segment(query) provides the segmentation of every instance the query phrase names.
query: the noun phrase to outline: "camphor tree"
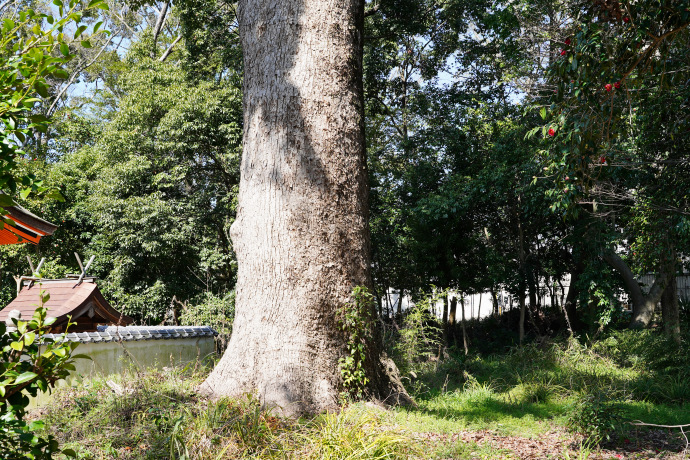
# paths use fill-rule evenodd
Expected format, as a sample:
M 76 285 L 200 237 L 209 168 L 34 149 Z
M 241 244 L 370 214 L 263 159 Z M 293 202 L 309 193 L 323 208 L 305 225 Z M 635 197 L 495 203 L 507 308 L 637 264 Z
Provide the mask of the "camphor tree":
M 338 360 L 346 355 L 346 336 L 338 329 L 339 317 L 356 286 L 371 286 L 367 205 L 367 176 L 363 128 L 362 53 L 364 2 L 357 0 L 243 0 L 237 5 L 244 62 L 244 137 L 237 219 L 230 230 L 238 262 L 236 313 L 231 341 L 221 361 L 200 388 L 203 392 L 216 396 L 256 392 L 264 405 L 277 407 L 284 413 L 320 411 L 335 406 L 344 387 Z M 364 367 L 367 395 L 383 399 L 406 394 L 390 377 L 395 365 L 381 361 L 375 334 L 364 334 L 374 339 L 367 340 Z

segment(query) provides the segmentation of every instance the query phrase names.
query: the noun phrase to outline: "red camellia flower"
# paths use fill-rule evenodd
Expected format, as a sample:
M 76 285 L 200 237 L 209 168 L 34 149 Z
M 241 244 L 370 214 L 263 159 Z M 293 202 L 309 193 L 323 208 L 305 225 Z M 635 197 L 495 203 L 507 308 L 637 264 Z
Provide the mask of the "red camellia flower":
M 607 163 L 606 162 L 606 158 L 605 156 L 601 156 L 600 158 L 600 162 L 603 164 Z
M 566 38 L 565 43 L 566 45 L 570 45 L 571 44 L 571 40 L 570 38 Z
M 555 130 L 552 128 L 551 127 L 548 131 L 549 136 L 553 137 L 554 135 L 555 137 Z
M 605 89 L 607 92 L 611 92 L 613 87 L 612 86 L 611 84 L 607 84 L 605 85 Z
M 565 49 L 561 49 L 560 51 L 560 55 L 563 56 L 567 55 L 566 54 L 566 50 Z
M 615 83 L 614 82 L 614 86 L 616 89 L 620 89 L 621 86 L 621 82 L 619 81 Z
M 627 23 L 630 21 L 630 18 L 628 17 L 624 17 L 623 20 L 626 24 Z

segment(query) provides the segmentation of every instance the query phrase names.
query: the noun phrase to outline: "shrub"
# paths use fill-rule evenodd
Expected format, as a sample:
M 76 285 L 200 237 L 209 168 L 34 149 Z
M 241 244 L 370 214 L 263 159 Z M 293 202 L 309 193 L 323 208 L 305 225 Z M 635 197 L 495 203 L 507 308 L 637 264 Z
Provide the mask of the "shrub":
M 47 310 L 40 306 L 29 321 L 13 319 L 14 327 L 10 331 L 4 323 L 0 323 L 0 448 L 4 460 L 27 459 L 51 459 L 55 453 L 60 452 L 57 442 L 53 436 L 42 437 L 37 434 L 43 427 L 43 423 L 39 421 L 28 422 L 24 420 L 30 396 L 35 397 L 39 390 L 44 392 L 51 390 L 57 381 L 66 377 L 70 370 L 74 370 L 74 359 L 83 356 L 71 354 L 77 344 L 43 337 L 48 333 L 55 319 L 47 317 Z M 48 294 L 41 291 L 41 305 L 48 300 Z M 74 452 L 68 449 L 61 452 L 66 455 L 74 457 Z
M 570 430 L 584 435 L 587 441 L 597 444 L 606 439 L 610 439 L 610 435 L 616 428 L 621 418 L 621 410 L 605 391 L 604 392 L 584 393 L 579 396 L 569 409 L 567 416 L 567 425 Z
M 199 326 L 210 326 L 219 333 L 216 339 L 216 347 L 219 355 L 225 350 L 231 334 L 235 311 L 235 292 L 233 291 L 221 296 L 208 292 L 206 292 L 191 302 L 192 306 L 184 305 L 183 310 L 180 316 L 179 320 L 182 325 Z

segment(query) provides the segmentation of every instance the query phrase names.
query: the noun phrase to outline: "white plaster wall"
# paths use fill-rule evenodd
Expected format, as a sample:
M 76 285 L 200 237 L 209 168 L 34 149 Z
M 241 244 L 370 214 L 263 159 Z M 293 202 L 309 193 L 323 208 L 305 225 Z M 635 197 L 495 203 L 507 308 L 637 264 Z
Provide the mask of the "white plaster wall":
M 91 359 L 76 359 L 75 364 L 76 370 L 72 372 L 68 378 L 57 383 L 58 388 L 79 383 L 97 377 L 106 377 L 121 374 L 128 369 L 162 369 L 166 367 L 181 367 L 210 359 L 215 355 L 214 337 L 210 336 L 201 337 L 113 342 L 82 343 L 75 349 L 74 354 L 87 354 Z M 46 404 L 52 396 L 47 393 L 41 393 L 36 398 L 32 398 L 29 408 L 39 407 Z

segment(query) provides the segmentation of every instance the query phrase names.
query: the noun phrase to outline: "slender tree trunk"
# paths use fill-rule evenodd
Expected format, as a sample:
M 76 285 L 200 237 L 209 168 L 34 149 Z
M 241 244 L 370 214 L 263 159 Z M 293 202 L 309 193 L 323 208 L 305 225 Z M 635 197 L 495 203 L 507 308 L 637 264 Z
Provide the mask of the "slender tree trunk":
M 520 307 L 519 330 L 519 343 L 522 345 L 525 333 L 525 313 L 526 308 L 525 301 L 525 294 L 527 278 L 526 259 L 526 254 L 524 244 L 524 234 L 519 214 L 519 210 L 516 210 L 516 215 L 518 231 L 519 270 L 520 274 L 519 289 L 519 303 Z M 518 205 L 521 201 L 521 197 L 518 197 Z
M 446 292 L 442 297 L 443 304 L 442 317 L 442 324 L 444 328 L 447 326 L 448 322 L 448 293 Z
M 494 287 L 492 286 L 490 290 L 491 298 L 492 296 L 493 314 L 496 316 L 500 315 L 499 314 L 499 305 L 497 296 Z
M 399 292 L 399 295 L 397 307 L 397 315 L 400 319 L 402 316 L 402 304 L 404 293 L 405 292 L 401 289 Z
M 519 299 L 520 314 L 519 321 L 519 340 L 520 346 L 523 342 L 525 333 L 525 316 L 526 312 L 525 291 L 525 286 L 522 282 L 519 287 L 519 293 L 518 291 Z
M 482 295 L 480 292 L 479 302 L 478 303 L 477 316 L 477 320 L 480 320 L 481 316 L 480 313 L 481 311 Z
M 238 262 L 236 312 L 231 339 L 224 356 L 199 390 L 215 397 L 255 392 L 263 404 L 286 414 L 315 412 L 336 407 L 339 393 L 344 390 L 338 359 L 346 355 L 346 337 L 338 328 L 339 313 L 350 301 L 353 287 L 363 285 L 371 288 L 369 235 L 367 211 L 367 177 L 363 128 L 362 43 L 364 0 L 241 0 L 237 9 L 244 60 L 244 139 L 237 218 L 230 231 Z M 391 360 L 380 360 L 379 340 L 374 339 L 366 343 L 365 369 L 370 396 L 385 398 L 395 394 L 407 400 Z
M 468 345 L 468 341 L 466 329 L 465 306 L 464 296 L 461 296 L 460 300 L 461 306 L 461 324 L 463 336 L 463 341 L 464 351 L 465 355 L 468 355 L 469 349 Z
M 560 293 L 559 304 L 563 306 L 565 306 L 565 292 L 564 287 L 561 280 L 559 278 L 557 282 L 559 287 Z M 556 293 L 557 295 L 559 294 L 557 293 Z
M 564 311 L 567 316 L 571 326 L 571 328 L 575 329 L 579 328 L 579 321 L 577 315 L 577 303 L 579 296 L 578 281 L 582 271 L 580 266 L 576 265 L 571 271 L 571 274 L 568 292 L 564 304 Z
M 450 304 L 449 319 L 448 317 L 449 324 L 455 324 L 456 322 L 457 297 L 454 295 L 451 299 Z

